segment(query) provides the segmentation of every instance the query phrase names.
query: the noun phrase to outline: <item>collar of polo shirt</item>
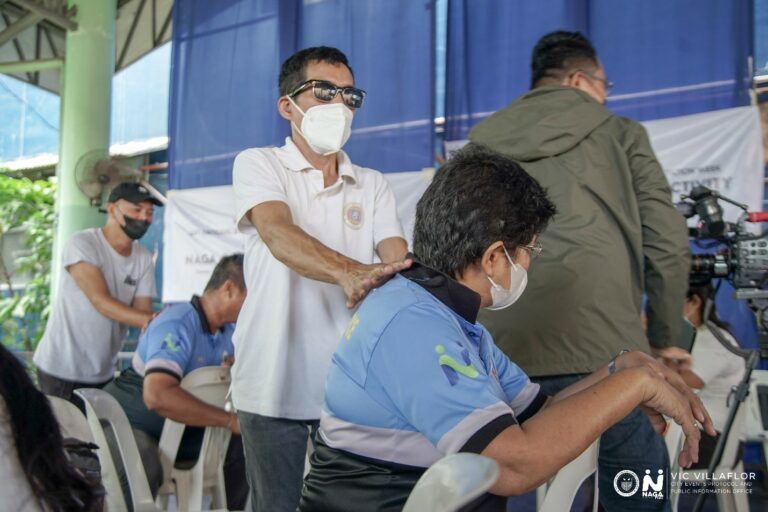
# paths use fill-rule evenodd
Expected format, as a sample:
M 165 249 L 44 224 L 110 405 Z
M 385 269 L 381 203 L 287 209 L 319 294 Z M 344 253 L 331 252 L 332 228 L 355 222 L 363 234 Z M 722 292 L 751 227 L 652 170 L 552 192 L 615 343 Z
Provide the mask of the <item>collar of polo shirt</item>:
M 298 172 L 313 168 L 312 166 L 301 153 L 290 137 L 286 137 L 286 146 L 278 149 L 278 155 L 281 161 L 286 168 L 291 171 Z M 339 175 L 350 179 L 354 182 L 358 182 L 355 169 L 346 153 L 342 149 L 338 154 L 337 158 Z

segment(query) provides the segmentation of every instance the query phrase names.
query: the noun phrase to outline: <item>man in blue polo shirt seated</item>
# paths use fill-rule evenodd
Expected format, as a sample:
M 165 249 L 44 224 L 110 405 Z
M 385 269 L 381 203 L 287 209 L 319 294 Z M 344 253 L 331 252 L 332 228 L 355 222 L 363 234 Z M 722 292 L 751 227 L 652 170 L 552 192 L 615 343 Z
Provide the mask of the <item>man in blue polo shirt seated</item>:
M 497 461 L 501 475 L 490 492 L 471 504 L 466 510 L 506 510 L 506 497 L 534 489 L 588 447 L 604 431 L 638 406 L 643 406 L 659 433 L 666 424 L 663 413 L 682 425 L 687 438 L 679 462 L 686 467 L 698 458 L 699 423 L 712 435 L 712 422 L 698 399 L 679 377 L 649 356 L 638 352 L 622 353 L 599 371 L 550 398 L 496 347 L 488 331 L 476 319 L 480 307 L 499 309 L 510 306 L 523 294 L 532 260 L 542 249 L 537 239 L 556 210 L 539 184 L 510 159 L 472 145 L 455 156 L 437 174 L 417 206 L 412 257 L 414 264 L 368 295 L 343 333 L 326 381 L 326 394 L 311 470 L 306 478 L 300 505 L 300 511 L 377 511 L 400 510 L 422 472 L 445 455 L 462 451 L 479 453 Z
M 126 370 L 105 388 L 121 403 L 132 426 L 153 495 L 161 485 L 162 473 L 158 452 L 158 444 L 165 418 L 196 427 L 215 426 L 228 428 L 236 435 L 232 436 L 224 467 L 228 508 L 240 510 L 244 508 L 248 493 L 239 427 L 235 413 L 202 402 L 181 388 L 180 383 L 185 374 L 202 367 L 234 364 L 234 348 L 231 338 L 237 318 L 246 295 L 243 273 L 243 254 L 235 254 L 221 259 L 216 266 L 201 296 L 193 296 L 190 303 L 172 305 L 155 318 L 141 337 L 130 368 Z M 202 440 L 203 428 L 187 428 L 180 444 L 177 464 L 197 459 Z

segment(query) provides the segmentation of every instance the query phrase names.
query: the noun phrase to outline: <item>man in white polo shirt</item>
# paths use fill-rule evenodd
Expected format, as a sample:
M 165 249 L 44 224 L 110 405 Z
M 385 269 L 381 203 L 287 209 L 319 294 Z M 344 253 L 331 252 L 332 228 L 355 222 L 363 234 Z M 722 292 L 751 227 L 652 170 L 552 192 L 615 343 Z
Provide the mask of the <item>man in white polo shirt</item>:
M 394 196 L 381 173 L 353 165 L 341 148 L 349 137 L 354 111 L 362 106 L 366 92 L 354 87 L 353 73 L 344 54 L 335 48 L 318 47 L 301 50 L 283 62 L 279 79 L 280 97 L 277 105 L 280 115 L 291 123 L 292 133 L 281 148 L 251 148 L 240 153 L 234 162 L 233 177 L 239 229 L 246 234 L 245 275 L 249 292 L 233 335 L 238 360 L 233 369 L 233 400 L 238 412 L 254 511 L 295 511 L 300 496 L 308 434 L 317 428 L 324 395 L 324 384 L 333 351 L 351 316 L 349 311 L 372 289 L 411 264 L 404 259 L 408 249 L 396 211 Z M 376 255 L 385 263 L 373 264 Z

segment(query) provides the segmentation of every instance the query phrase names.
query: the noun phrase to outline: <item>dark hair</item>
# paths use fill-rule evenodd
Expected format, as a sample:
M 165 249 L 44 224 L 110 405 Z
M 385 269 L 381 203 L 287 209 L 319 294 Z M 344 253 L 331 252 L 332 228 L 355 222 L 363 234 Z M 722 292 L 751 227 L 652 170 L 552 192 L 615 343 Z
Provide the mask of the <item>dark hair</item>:
M 84 476 L 71 465 L 64 451 L 61 431 L 47 399 L 34 385 L 20 361 L 8 350 L 0 344 L 0 394 L 7 407 L 11 430 L 22 469 L 31 487 L 33 493 L 44 509 L 52 511 L 91 510 L 100 498 L 95 490 L 86 480 Z
M 527 244 L 544 229 L 556 210 L 543 188 L 515 162 L 502 155 L 475 144 L 470 144 L 460 151 L 439 170 L 417 205 L 413 244 L 414 252 L 423 263 L 454 277 L 460 275 L 467 267 L 480 259 L 485 251 L 493 242 L 501 240 L 511 255 L 519 246 Z
M 547 77 L 557 83 L 568 73 L 577 69 L 587 67 L 596 67 L 598 63 L 597 53 L 589 40 L 579 32 L 556 31 L 547 34 L 540 38 L 533 50 L 531 60 L 531 69 L 532 73 L 531 84 L 532 88 L 548 83 Z
M 246 287 L 244 277 L 243 267 L 244 257 L 243 253 L 238 253 L 228 256 L 222 257 L 215 267 L 204 291 L 215 290 L 219 288 L 228 280 L 232 281 L 243 291 Z
M 320 46 L 303 49 L 297 52 L 287 59 L 282 65 L 278 80 L 279 90 L 281 96 L 287 95 L 307 80 L 306 73 L 306 68 L 309 63 L 313 61 L 318 61 L 330 64 L 342 64 L 347 67 L 352 75 L 355 76 L 349 64 L 346 56 L 339 50 L 332 47 Z
M 700 300 L 699 311 L 703 322 L 705 319 L 704 315 L 707 299 L 711 299 L 712 303 L 708 320 L 712 322 L 717 326 L 725 330 L 729 330 L 730 327 L 728 323 L 719 318 L 716 307 L 715 302 L 716 291 L 711 283 L 700 285 L 690 285 L 686 295 L 687 300 L 691 300 L 695 296 L 699 297 Z

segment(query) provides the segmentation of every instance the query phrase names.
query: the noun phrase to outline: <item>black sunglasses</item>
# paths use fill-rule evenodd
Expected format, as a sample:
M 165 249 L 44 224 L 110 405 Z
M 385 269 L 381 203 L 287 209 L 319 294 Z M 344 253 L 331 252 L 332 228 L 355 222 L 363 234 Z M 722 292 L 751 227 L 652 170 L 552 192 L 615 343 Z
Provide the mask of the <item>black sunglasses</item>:
M 340 92 L 344 104 L 350 108 L 356 109 L 361 107 L 367 93 L 361 89 L 353 87 L 339 87 L 329 82 L 320 80 L 308 80 L 300 85 L 287 96 L 292 98 L 311 87 L 314 97 L 319 100 L 325 102 L 331 102 Z

